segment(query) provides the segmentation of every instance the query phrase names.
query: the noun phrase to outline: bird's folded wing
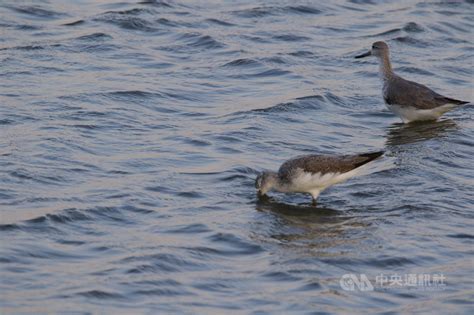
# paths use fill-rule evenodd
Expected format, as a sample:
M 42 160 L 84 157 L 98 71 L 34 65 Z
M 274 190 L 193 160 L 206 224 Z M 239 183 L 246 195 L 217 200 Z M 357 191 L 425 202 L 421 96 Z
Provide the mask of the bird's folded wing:
M 318 173 L 322 174 L 331 173 L 346 173 L 371 161 L 381 156 L 385 152 L 378 152 L 368 153 L 356 155 L 332 156 L 324 155 L 310 155 L 297 157 L 286 162 L 279 168 L 279 176 L 283 179 L 289 178 L 299 170 L 306 172 L 315 174 Z
M 387 87 L 384 97 L 386 103 L 390 105 L 409 106 L 419 109 L 432 109 L 446 104 L 445 97 L 433 91 L 424 85 L 412 81 L 406 80 L 398 76 L 393 78 L 392 78 Z

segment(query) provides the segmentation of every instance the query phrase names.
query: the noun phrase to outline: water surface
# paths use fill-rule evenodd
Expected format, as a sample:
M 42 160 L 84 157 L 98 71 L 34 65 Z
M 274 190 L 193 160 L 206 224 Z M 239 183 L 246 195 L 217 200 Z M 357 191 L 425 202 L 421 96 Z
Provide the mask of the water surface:
M 0 4 L 0 143 L 1 267 L 0 308 L 2 313 L 148 313 L 185 314 L 343 313 L 352 312 L 472 314 L 473 294 L 473 241 L 474 127 L 471 104 L 450 113 L 438 121 L 405 126 L 383 106 L 375 59 L 353 60 L 376 40 L 385 40 L 391 46 L 394 70 L 406 78 L 424 83 L 440 93 L 465 100 L 473 100 L 473 2 L 361 1 L 115 1 L 5 1 Z M 313 153 L 348 153 L 386 149 L 384 162 L 394 166 L 331 188 L 320 196 L 318 208 L 311 208 L 309 196 L 274 194 L 268 202 L 256 201 L 253 179 L 261 169 L 276 169 L 285 160 L 295 155 Z M 440 274 L 446 277 L 444 288 L 410 287 L 347 291 L 339 283 L 344 274 L 365 274 L 372 281 L 377 275 Z

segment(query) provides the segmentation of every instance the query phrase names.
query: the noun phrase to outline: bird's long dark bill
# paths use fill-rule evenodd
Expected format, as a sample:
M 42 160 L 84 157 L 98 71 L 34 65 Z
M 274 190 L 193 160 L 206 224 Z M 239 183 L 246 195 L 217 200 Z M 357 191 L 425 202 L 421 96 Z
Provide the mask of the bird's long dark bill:
M 371 55 L 371 51 L 369 51 L 367 52 L 357 56 L 355 56 L 356 59 L 363 58 Z

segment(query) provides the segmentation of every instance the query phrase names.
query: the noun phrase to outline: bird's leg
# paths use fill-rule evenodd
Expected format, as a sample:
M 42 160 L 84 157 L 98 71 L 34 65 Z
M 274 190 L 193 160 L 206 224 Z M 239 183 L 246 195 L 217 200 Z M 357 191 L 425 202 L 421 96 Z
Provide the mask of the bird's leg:
M 315 206 L 316 206 L 317 202 L 316 201 L 319 195 L 320 191 L 313 191 L 311 192 L 312 200 L 312 205 Z

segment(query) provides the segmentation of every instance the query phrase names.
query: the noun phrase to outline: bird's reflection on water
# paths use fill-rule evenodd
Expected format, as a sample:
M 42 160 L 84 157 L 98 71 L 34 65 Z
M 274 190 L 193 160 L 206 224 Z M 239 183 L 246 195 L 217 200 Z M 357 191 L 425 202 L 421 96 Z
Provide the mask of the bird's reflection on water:
M 458 130 L 459 128 L 455 121 L 447 118 L 447 120 L 418 122 L 407 124 L 397 123 L 387 128 L 386 145 L 389 146 L 395 146 L 409 144 L 445 136 L 451 132 Z
M 318 217 L 335 216 L 344 212 L 322 206 L 322 205 L 313 206 L 310 202 L 299 204 L 287 204 L 276 200 L 272 197 L 265 197 L 257 199 L 256 209 L 259 211 L 271 212 L 285 216 L 294 217 Z
M 256 210 L 271 215 L 267 218 L 271 221 L 267 221 L 264 228 L 259 230 L 259 238 L 277 240 L 280 244 L 288 246 L 295 250 L 301 250 L 306 254 L 321 256 L 327 256 L 342 255 L 349 250 L 352 251 L 360 246 L 366 248 L 362 244 L 369 240 L 373 232 L 370 228 L 372 225 L 370 220 L 352 214 L 352 211 L 347 211 L 337 210 L 320 205 L 318 206 L 312 206 L 309 204 L 286 204 L 269 198 L 262 200 L 258 200 L 256 204 Z

